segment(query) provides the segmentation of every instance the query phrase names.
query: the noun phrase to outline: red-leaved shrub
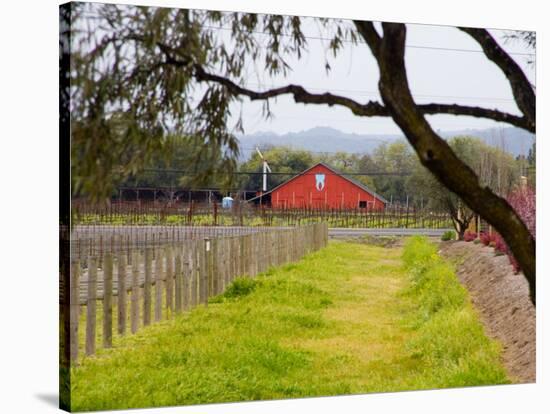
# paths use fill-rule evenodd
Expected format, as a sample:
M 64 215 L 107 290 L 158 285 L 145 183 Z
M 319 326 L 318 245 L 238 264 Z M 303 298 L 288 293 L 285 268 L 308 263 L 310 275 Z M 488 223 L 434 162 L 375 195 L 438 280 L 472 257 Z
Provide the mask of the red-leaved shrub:
M 536 193 L 532 188 L 526 187 L 528 188 L 518 189 L 511 193 L 507 198 L 507 200 L 517 213 L 525 224 L 534 238 L 536 235 Z M 493 240 L 489 239 L 488 243 L 491 244 L 494 239 L 494 244 L 495 250 L 499 251 L 508 255 L 509 260 L 516 273 L 520 270 L 519 264 L 513 255 L 511 251 L 500 234 L 496 233 L 495 232 Z M 484 244 L 486 243 L 482 240 Z
M 505 254 L 509 254 L 510 253 L 508 247 L 505 242 L 503 238 L 498 234 L 495 239 L 494 244 L 495 242 L 494 249 L 498 251 Z
M 464 234 L 463 240 L 467 242 L 470 242 L 476 239 L 477 238 L 477 234 L 474 232 L 466 231 Z
M 480 234 L 480 241 L 483 245 L 487 246 L 488 245 L 490 241 L 490 237 L 488 233 L 482 232 Z
M 510 194 L 507 200 L 521 218 L 534 238 L 536 235 L 536 193 L 531 187 L 525 187 L 527 188 L 517 190 Z

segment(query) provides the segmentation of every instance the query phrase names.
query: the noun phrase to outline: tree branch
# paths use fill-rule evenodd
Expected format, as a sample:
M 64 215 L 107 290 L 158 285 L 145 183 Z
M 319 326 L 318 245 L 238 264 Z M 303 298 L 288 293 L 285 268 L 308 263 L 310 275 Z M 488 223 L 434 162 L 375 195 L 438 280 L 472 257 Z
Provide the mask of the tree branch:
M 192 70 L 196 80 L 200 82 L 213 82 L 223 85 L 234 95 L 246 96 L 252 100 L 267 100 L 281 95 L 292 94 L 295 102 L 307 104 L 325 104 L 331 106 L 337 105 L 349 108 L 354 115 L 368 117 L 380 116 L 387 117 L 392 116 L 385 106 L 375 101 L 369 101 L 363 104 L 344 96 L 329 93 L 317 94 L 311 93 L 301 86 L 292 84 L 263 91 L 257 91 L 239 85 L 226 77 L 207 72 L 201 65 L 194 63 L 189 59 L 175 59 L 176 51 L 161 42 L 157 42 L 158 47 L 165 57 L 166 61 L 162 63 Z M 468 116 L 489 119 L 499 122 L 503 122 L 535 133 L 534 127 L 525 117 L 521 117 L 497 110 L 454 104 L 447 104 L 431 103 L 418 105 L 417 106 L 421 113 L 425 115 L 446 114 L 460 116 Z M 371 22 L 354 21 L 359 31 L 367 36 L 369 45 L 378 49 L 380 44 L 380 37 Z M 127 39 L 138 41 L 144 41 L 145 37 L 133 36 Z
M 197 65 L 195 71 L 197 80 L 216 82 L 225 86 L 234 94 L 247 96 L 252 100 L 263 100 L 286 94 L 292 94 L 296 102 L 300 103 L 336 105 L 344 106 L 351 110 L 353 114 L 366 117 L 381 116 L 386 117 L 390 116 L 389 111 L 380 103 L 373 101 L 363 104 L 349 98 L 329 93 L 313 94 L 306 91 L 301 85 L 289 85 L 260 92 L 245 88 L 224 77 L 207 73 L 203 68 Z M 425 115 L 438 114 L 463 115 L 491 119 L 498 122 L 505 122 L 524 129 L 529 129 L 530 125 L 525 118 L 520 117 L 496 110 L 452 104 L 442 104 L 432 103 L 428 104 L 418 105 L 419 110 Z
M 509 124 L 526 130 L 535 134 L 535 125 L 528 121 L 527 118 L 514 115 L 494 109 L 489 109 L 481 107 L 476 107 L 453 104 L 443 104 L 431 103 L 429 104 L 421 104 L 417 105 L 420 112 L 425 115 L 444 114 L 469 116 L 490 119 L 499 122 L 504 122 Z
M 496 64 L 504 74 L 508 80 L 511 86 L 514 98 L 520 110 L 528 120 L 530 126 L 529 130 L 535 133 L 536 119 L 536 109 L 535 111 L 536 98 L 534 90 L 524 73 L 517 63 L 502 49 L 488 31 L 484 29 L 469 28 L 461 27 L 459 29 L 470 35 L 482 48 L 487 58 Z
M 175 59 L 168 48 L 159 46 L 166 57 L 166 64 L 181 66 L 191 70 L 194 77 L 200 82 L 215 82 L 224 86 L 235 95 L 244 95 L 253 100 L 264 100 L 285 94 L 293 94 L 295 102 L 334 105 L 341 105 L 349 108 L 354 114 L 364 116 L 391 116 L 401 129 L 415 150 L 420 160 L 444 186 L 456 194 L 474 211 L 478 213 L 502 235 L 518 261 L 529 284 L 531 296 L 531 300 L 535 303 L 536 290 L 535 241 L 525 225 L 506 200 L 493 193 L 488 187 L 481 186 L 477 177 L 473 170 L 456 156 L 448 144 L 434 132 L 423 115 L 430 113 L 443 113 L 435 110 L 447 111 L 456 114 L 476 115 L 484 111 L 484 115 L 497 116 L 516 122 L 525 119 L 506 114 L 480 108 L 471 108 L 454 105 L 444 105 L 432 104 L 421 106 L 416 105 L 410 92 L 404 60 L 406 29 L 404 24 L 383 23 L 384 37 L 375 37 L 367 24 L 366 40 L 377 60 L 380 71 L 379 89 L 384 105 L 371 101 L 363 105 L 349 98 L 328 93 L 320 94 L 311 94 L 299 85 L 289 85 L 260 92 L 245 88 L 225 77 L 208 73 L 203 67 L 190 61 Z
M 229 91 L 235 95 L 241 95 L 249 97 L 252 100 L 264 100 L 286 94 L 292 94 L 296 103 L 325 104 L 331 106 L 338 105 L 346 107 L 352 111 L 355 115 L 371 117 L 374 116 L 388 116 L 386 109 L 379 103 L 374 101 L 370 101 L 365 104 L 361 104 L 354 100 L 346 97 L 329 93 L 315 94 L 307 92 L 302 86 L 290 84 L 289 85 L 260 92 L 245 88 L 224 77 L 208 73 L 199 65 L 195 65 L 195 78 L 199 81 L 209 81 L 218 83 L 225 86 Z
M 378 49 L 377 59 L 380 70 L 379 88 L 384 104 L 415 150 L 422 164 L 429 169 L 444 186 L 456 194 L 474 211 L 478 213 L 488 222 L 495 227 L 505 240 L 519 263 L 529 284 L 531 296 L 531 300 L 535 303 L 536 290 L 535 241 L 524 223 L 506 200 L 493 193 L 489 188 L 480 185 L 478 177 L 470 167 L 457 157 L 445 140 L 436 134 L 414 102 L 409 88 L 404 58 L 406 31 L 405 25 L 399 24 L 383 23 L 384 34 Z

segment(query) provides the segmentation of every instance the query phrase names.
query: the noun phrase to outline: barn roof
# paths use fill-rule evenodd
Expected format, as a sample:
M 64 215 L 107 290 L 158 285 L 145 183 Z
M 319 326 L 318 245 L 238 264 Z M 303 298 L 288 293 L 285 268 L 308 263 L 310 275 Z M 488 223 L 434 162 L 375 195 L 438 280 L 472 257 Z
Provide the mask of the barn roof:
M 262 197 L 285 185 L 296 178 L 303 175 L 312 169 L 320 165 L 321 165 L 328 169 L 357 186 L 369 193 L 384 203 L 389 203 L 386 199 L 374 191 L 364 184 L 348 176 L 344 173 L 329 165 L 323 162 L 319 162 L 296 175 L 263 194 Z M 257 196 L 247 201 L 252 201 L 262 196 Z

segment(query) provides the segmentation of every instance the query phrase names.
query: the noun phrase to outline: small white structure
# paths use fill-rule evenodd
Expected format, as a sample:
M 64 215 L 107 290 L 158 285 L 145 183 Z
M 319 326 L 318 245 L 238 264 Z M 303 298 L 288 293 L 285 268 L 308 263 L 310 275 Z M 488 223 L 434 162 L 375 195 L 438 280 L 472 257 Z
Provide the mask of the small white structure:
M 232 207 L 233 201 L 233 199 L 234 198 L 226 196 L 228 197 L 223 197 L 222 202 L 222 208 L 225 209 L 229 209 Z

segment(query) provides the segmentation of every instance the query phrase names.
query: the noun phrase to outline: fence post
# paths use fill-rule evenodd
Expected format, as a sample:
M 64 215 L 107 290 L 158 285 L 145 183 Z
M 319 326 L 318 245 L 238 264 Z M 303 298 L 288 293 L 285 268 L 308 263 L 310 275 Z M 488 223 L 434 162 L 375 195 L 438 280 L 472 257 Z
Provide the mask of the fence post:
M 118 263 L 118 270 L 117 274 L 118 280 L 117 292 L 118 296 L 118 331 L 120 335 L 124 335 L 126 330 L 126 273 L 127 269 L 126 258 L 126 252 L 119 252 L 117 261 Z
M 138 329 L 139 315 L 139 280 L 140 268 L 139 270 L 140 262 L 140 255 L 138 251 L 134 251 L 132 255 L 132 278 L 131 301 L 131 334 L 136 333 Z
M 272 230 L 271 231 L 271 242 L 270 261 L 270 266 L 276 266 L 277 262 L 276 240 L 276 231 Z
M 285 264 L 290 262 L 291 252 L 291 247 L 292 237 L 292 233 L 291 235 L 292 230 L 287 230 L 285 236 L 286 236 L 285 247 L 286 247 L 285 252 L 285 257 L 284 262 Z
M 239 249 L 238 260 L 239 268 L 238 275 L 240 276 L 244 276 L 245 270 L 245 240 L 242 234 L 238 236 L 239 244 Z
M 197 304 L 197 262 L 196 243 L 193 239 L 189 244 L 188 258 L 189 276 L 189 284 L 190 292 L 189 290 L 190 298 L 190 307 L 195 307 Z
M 258 275 L 260 272 L 260 264 L 261 266 L 260 254 L 262 245 L 261 242 L 261 233 L 254 233 L 252 236 L 252 245 L 254 252 L 253 263 L 254 261 L 254 277 Z
M 70 302 L 70 331 L 69 338 L 71 363 L 76 363 L 78 358 L 79 344 L 79 337 L 78 333 L 80 310 L 80 261 L 77 260 L 71 263 L 70 276 L 72 280 L 70 282 L 70 294 L 69 298 Z
M 247 249 L 246 247 L 247 267 L 247 272 L 249 277 L 254 277 L 254 272 L 253 251 L 253 245 L 252 240 L 253 234 L 249 234 L 245 236 L 246 238 L 246 243 Z
M 90 257 L 88 261 L 88 279 L 87 302 L 86 335 L 86 344 L 85 348 L 87 356 L 95 353 L 96 327 L 96 299 L 97 265 L 97 259 Z
M 236 236 L 233 233 L 230 238 L 230 254 L 229 258 L 230 264 L 230 271 L 229 282 L 231 283 L 235 278 L 238 273 L 238 241 Z
M 233 257 L 234 263 L 234 271 L 232 277 L 232 281 L 236 279 L 237 277 L 241 275 L 240 269 L 242 258 L 241 244 L 240 237 L 238 236 L 234 236 L 234 259 Z
M 182 287 L 182 303 L 183 301 L 182 307 L 184 311 L 190 309 L 191 296 L 190 285 L 191 276 L 190 267 L 190 257 L 189 253 L 190 249 L 189 243 L 184 242 L 182 249 L 182 270 L 183 274 Z
M 229 266 L 230 250 L 230 238 L 226 236 L 223 240 L 223 277 L 222 292 L 224 292 L 227 287 L 229 283 L 229 274 L 230 270 Z
M 144 326 L 148 326 L 151 322 L 151 318 L 152 286 L 152 249 L 146 245 L 145 251 L 144 270 L 144 287 L 143 310 L 143 322 Z
M 108 253 L 104 258 L 103 263 L 103 274 L 104 278 L 103 289 L 103 346 L 109 349 L 112 345 L 112 290 L 113 268 L 113 261 L 112 254 Z
M 218 244 L 218 238 L 211 239 L 210 266 L 210 274 L 211 280 L 209 297 L 214 296 L 218 294 L 219 284 L 219 258 L 220 250 Z
M 182 313 L 182 267 L 181 252 L 179 246 L 178 247 L 175 254 L 175 309 L 176 313 Z
M 211 247 L 212 242 L 207 236 L 204 240 L 204 245 L 203 249 L 201 249 L 203 257 L 203 263 L 204 265 L 202 270 L 203 277 L 201 283 L 203 286 L 203 295 L 202 299 L 206 307 L 208 304 L 208 299 L 210 294 L 212 274 L 212 268 L 211 263 L 212 251 L 211 253 L 212 245 Z
M 275 266 L 279 266 L 281 262 L 282 253 L 281 248 L 280 237 L 281 239 L 281 231 L 279 230 L 280 231 L 275 231 L 274 250 L 275 248 Z
M 217 295 L 223 292 L 224 280 L 224 269 L 225 239 L 222 235 L 217 241 L 217 255 L 215 259 L 216 261 L 216 275 L 217 285 L 215 293 Z
M 245 272 L 250 278 L 253 277 L 252 246 L 252 234 L 248 234 L 244 236 L 245 238 L 245 246 L 246 268 Z
M 237 266 L 236 268 L 237 261 L 237 257 L 238 253 L 236 247 L 236 238 L 233 236 L 230 237 L 229 246 L 230 244 L 229 251 L 229 272 L 228 283 L 231 283 L 234 279 L 235 276 L 237 272 Z
M 264 236 L 263 232 L 258 232 L 256 236 L 256 275 L 257 275 L 263 272 L 264 258 L 265 249 L 264 242 Z
M 166 297 L 167 319 L 171 316 L 174 310 L 173 301 L 173 290 L 174 274 L 173 251 L 172 247 L 169 243 L 165 246 L 166 264 L 165 282 L 166 292 Z
M 196 270 L 196 303 L 197 307 L 201 302 L 202 304 L 203 297 L 204 283 L 203 276 L 205 264 L 204 263 L 204 250 L 203 241 L 197 239 L 196 244 L 196 252 L 195 250 L 196 258 L 195 262 Z
M 162 282 L 163 266 L 162 249 L 159 245 L 155 250 L 155 321 L 157 322 L 161 320 L 162 316 Z

